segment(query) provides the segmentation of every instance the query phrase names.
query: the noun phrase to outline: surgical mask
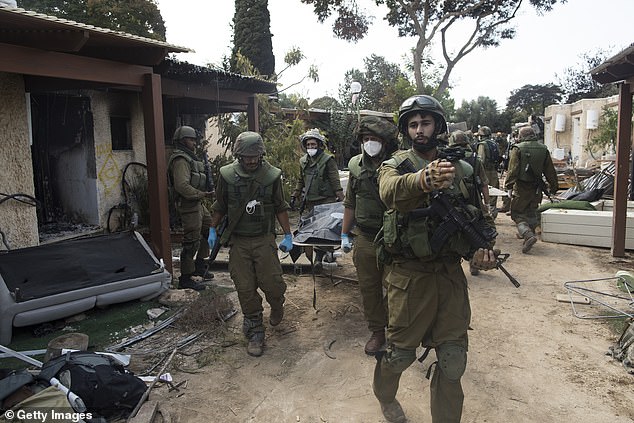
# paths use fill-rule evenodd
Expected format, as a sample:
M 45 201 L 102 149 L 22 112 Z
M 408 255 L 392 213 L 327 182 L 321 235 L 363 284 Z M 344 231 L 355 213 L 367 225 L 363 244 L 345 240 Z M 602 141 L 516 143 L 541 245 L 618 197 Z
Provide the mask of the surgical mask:
M 369 140 L 363 143 L 363 148 L 366 153 L 371 157 L 375 157 L 380 154 L 380 153 L 382 149 L 382 143 L 377 141 Z
M 308 155 L 312 157 L 316 155 L 318 151 L 318 149 L 314 148 L 309 148 L 311 149 L 307 149 L 307 151 Z

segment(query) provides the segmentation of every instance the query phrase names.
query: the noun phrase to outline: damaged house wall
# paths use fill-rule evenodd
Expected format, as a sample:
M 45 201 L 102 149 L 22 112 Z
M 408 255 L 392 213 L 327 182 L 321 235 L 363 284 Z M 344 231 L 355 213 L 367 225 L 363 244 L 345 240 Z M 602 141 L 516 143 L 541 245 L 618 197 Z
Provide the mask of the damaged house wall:
M 34 196 L 33 173 L 29 136 L 27 106 L 23 79 L 21 75 L 0 72 L 0 192 L 10 195 L 19 193 Z M 38 245 L 38 239 L 36 207 L 13 200 L 7 200 L 0 203 L 0 230 L 5 234 L 7 242 L 12 249 Z M 0 242 L 0 250 L 5 249 L 4 245 Z M 7 197 L 0 195 L 0 200 Z
M 545 111 L 544 120 L 544 142 L 553 155 L 556 149 L 563 149 L 564 159 L 570 151 L 577 167 L 588 167 L 595 161 L 585 149 L 587 143 L 593 136 L 604 107 L 617 108 L 618 95 L 596 99 L 583 99 L 574 103 L 548 106 Z

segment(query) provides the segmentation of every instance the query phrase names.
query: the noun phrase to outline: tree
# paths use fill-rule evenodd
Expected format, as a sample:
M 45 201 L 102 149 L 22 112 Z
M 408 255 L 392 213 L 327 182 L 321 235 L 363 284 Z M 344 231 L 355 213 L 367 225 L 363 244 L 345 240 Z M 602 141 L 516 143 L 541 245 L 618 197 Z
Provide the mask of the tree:
M 270 15 L 268 9 L 268 0 L 235 0 L 235 11 L 233 21 L 234 36 L 233 39 L 233 47 L 231 61 L 231 69 L 235 71 L 237 70 L 236 58 L 237 52 L 248 58 L 251 63 L 260 75 L 272 76 L 275 72 L 275 58 L 273 54 L 272 43 L 272 36 L 270 30 Z
M 461 59 L 478 48 L 497 47 L 503 39 L 511 39 L 516 35 L 511 23 L 524 0 L 408 0 L 375 0 L 376 5 L 385 5 L 388 9 L 386 19 L 390 25 L 397 28 L 399 36 L 412 36 L 418 38 L 412 53 L 416 88 L 422 93 L 424 88 L 423 71 L 425 51 L 431 46 L 434 40 L 440 39 L 445 66 L 443 76 L 433 95 L 442 95 L 449 87 L 449 78 L 454 68 Z M 357 0 L 300 0 L 304 3 L 312 5 L 320 23 L 333 14 L 337 16 L 333 29 L 336 36 L 351 41 L 357 41 L 367 33 L 369 20 L 363 11 L 358 10 Z M 448 35 L 468 27 L 468 34 L 462 38 L 462 46 L 454 52 L 450 52 L 448 46 Z M 567 0 L 527 0 L 540 13 L 550 11 L 555 4 Z
M 605 154 L 614 149 L 617 136 L 618 118 L 618 110 L 606 106 L 603 108 L 603 112 L 600 118 L 596 134 L 591 137 L 587 142 L 584 148 L 588 151 L 593 158 L 597 160 L 596 153 L 599 157 L 603 154 Z
M 310 103 L 310 107 L 313 108 L 328 110 L 335 108 L 339 108 L 340 104 L 337 99 L 329 96 L 324 96 L 318 98 L 314 100 Z
M 604 62 L 608 57 L 607 51 L 600 49 L 593 53 L 587 52 L 580 55 L 580 60 L 575 67 L 569 67 L 564 70 L 562 75 L 556 75 L 565 97 L 566 102 L 571 103 L 584 98 L 600 98 L 618 94 L 618 89 L 616 85 L 612 84 L 600 84 L 593 79 L 590 74 L 590 70 Z
M 351 106 L 350 84 L 354 81 L 359 82 L 362 87 L 358 107 L 362 109 L 368 109 L 390 113 L 398 110 L 402 100 L 416 93 L 416 89 L 398 65 L 387 61 L 384 57 L 374 54 L 364 59 L 365 71 L 354 69 L 345 72 L 344 83 L 339 85 L 339 92 L 340 102 L 344 105 Z
M 104 28 L 125 32 L 144 37 L 165 41 L 165 24 L 155 0 L 21 0 L 17 0 L 18 6 L 25 9 Z
M 543 115 L 546 106 L 557 103 L 561 101 L 563 92 L 559 86 L 551 83 L 543 85 L 525 85 L 518 89 L 512 91 L 510 97 L 508 98 L 506 108 L 522 112 L 526 115 Z
M 489 126 L 493 132 L 502 131 L 506 131 L 507 128 L 499 126 L 500 119 L 500 115 L 497 109 L 497 105 L 496 101 L 488 97 L 481 96 L 476 99 L 469 102 L 464 100 L 461 105 L 452 116 L 452 121 L 457 122 L 466 122 L 468 127 L 471 131 L 476 132 L 480 126 Z

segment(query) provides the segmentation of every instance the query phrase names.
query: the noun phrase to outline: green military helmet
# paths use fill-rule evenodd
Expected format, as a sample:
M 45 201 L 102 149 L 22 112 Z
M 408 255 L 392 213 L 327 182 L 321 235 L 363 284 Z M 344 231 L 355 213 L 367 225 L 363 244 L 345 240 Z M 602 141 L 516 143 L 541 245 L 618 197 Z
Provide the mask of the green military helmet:
M 401 105 L 399 109 L 398 126 L 399 131 L 408 138 L 407 125 L 407 121 L 411 113 L 418 112 L 428 113 L 435 117 L 436 126 L 434 134 L 437 135 L 447 132 L 447 124 L 443 107 L 435 98 L 428 95 L 415 95 L 405 100 Z
M 398 129 L 395 125 L 383 118 L 376 116 L 363 116 L 355 129 L 356 139 L 361 145 L 363 136 L 369 134 L 376 136 L 384 142 L 385 153 L 390 154 L 398 149 Z
M 469 138 L 467 134 L 463 131 L 459 130 L 455 130 L 457 131 L 452 132 L 449 138 L 449 143 L 448 141 L 449 146 L 459 146 L 464 147 L 469 146 Z
M 518 139 L 520 142 L 523 141 L 532 140 L 537 138 L 536 134 L 534 130 L 531 126 L 526 126 L 521 128 L 520 127 L 518 134 Z
M 190 126 L 179 126 L 175 131 L 171 140 L 175 142 L 187 138 L 198 140 L 199 138 L 198 134 L 196 130 Z
M 247 156 L 261 156 L 266 154 L 266 152 L 262 137 L 258 132 L 247 131 L 239 134 L 235 141 L 233 148 L 233 153 L 234 157 Z
M 325 142 L 325 137 L 320 133 L 319 129 L 315 128 L 314 128 L 307 131 L 299 137 L 299 139 L 305 150 L 306 148 L 306 143 L 309 139 L 313 139 L 317 140 L 321 148 L 324 148 Z
M 481 126 L 479 129 L 477 134 L 480 136 L 491 136 L 492 132 L 489 126 Z

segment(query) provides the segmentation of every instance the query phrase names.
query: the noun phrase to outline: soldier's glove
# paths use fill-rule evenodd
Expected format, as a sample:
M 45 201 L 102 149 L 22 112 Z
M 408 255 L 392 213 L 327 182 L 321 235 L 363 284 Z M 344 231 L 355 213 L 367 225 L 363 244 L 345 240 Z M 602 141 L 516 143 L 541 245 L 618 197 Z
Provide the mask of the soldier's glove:
M 283 240 L 279 245 L 278 248 L 283 252 L 287 252 L 291 250 L 292 250 L 293 246 L 292 239 L 292 234 L 290 233 L 286 233 Z
M 296 210 L 296 198 L 295 196 L 291 196 L 290 201 L 290 207 L 292 211 Z
M 420 181 L 421 187 L 424 192 L 430 192 L 436 190 L 448 188 L 452 185 L 455 175 L 455 168 L 451 162 L 438 160 L 434 160 L 421 170 Z
M 344 253 L 349 253 L 352 249 L 353 245 L 347 233 L 342 233 L 341 236 L 341 247 Z
M 208 243 L 211 250 L 213 250 L 215 245 L 217 241 L 217 235 L 216 228 L 210 226 L 208 238 Z
M 490 270 L 496 267 L 497 261 L 496 255 L 493 250 L 480 248 L 475 253 L 473 257 L 470 262 L 473 267 L 480 270 Z

